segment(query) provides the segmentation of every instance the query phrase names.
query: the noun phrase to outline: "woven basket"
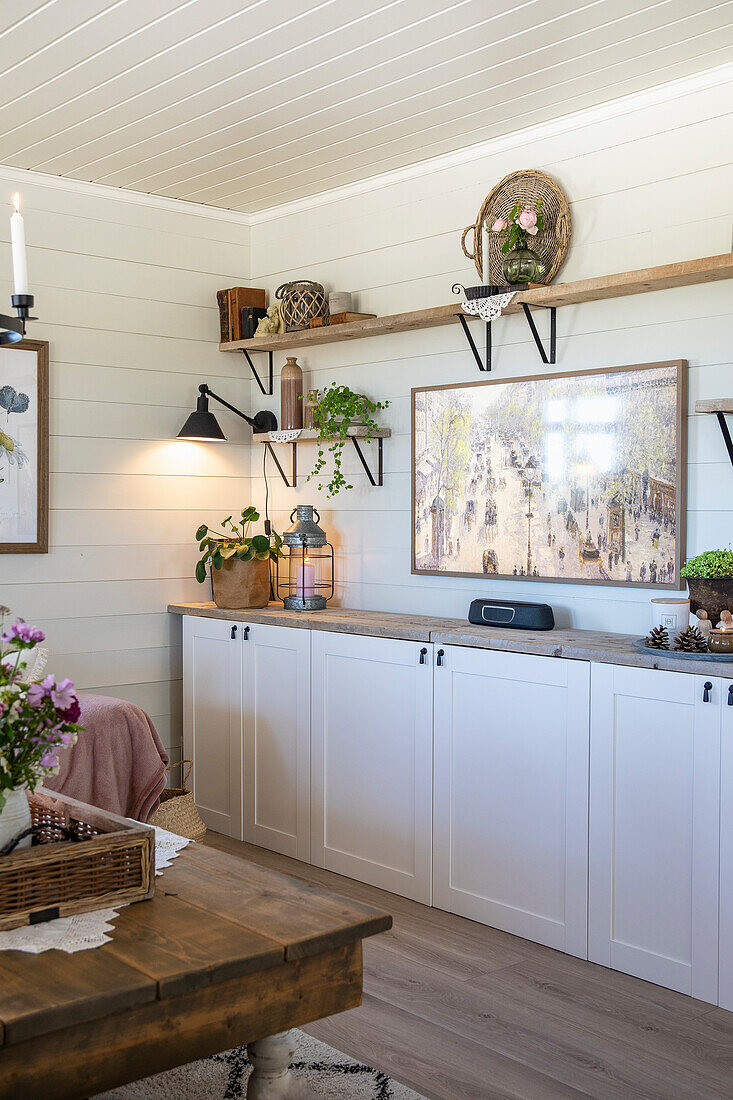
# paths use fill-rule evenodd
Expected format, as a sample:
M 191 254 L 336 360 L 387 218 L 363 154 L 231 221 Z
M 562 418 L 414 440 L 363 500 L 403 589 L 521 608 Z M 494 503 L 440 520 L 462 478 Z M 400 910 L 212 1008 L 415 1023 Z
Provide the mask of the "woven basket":
M 181 787 L 165 788 L 162 793 L 160 805 L 149 820 L 148 824 L 158 826 L 176 834 L 195 841 L 202 841 L 206 833 L 207 829 L 199 814 L 193 798 L 193 793 L 187 789 L 187 784 L 193 765 L 192 760 L 183 760 L 179 763 L 189 765 Z M 169 765 L 168 771 L 179 765 Z
M 307 280 L 296 280 L 281 285 L 275 292 L 275 297 L 281 300 L 281 315 L 287 331 L 297 331 L 309 328 L 311 320 L 321 317 L 323 325 L 329 325 L 329 308 L 324 289 L 320 283 Z
M 475 223 L 463 230 L 461 241 L 462 249 L 467 258 L 474 260 L 479 277 L 483 281 L 483 252 L 484 236 L 480 229 L 487 222 L 491 225 L 497 217 L 507 218 L 517 201 L 536 210 L 537 200 L 542 200 L 541 212 L 544 228 L 531 242 L 529 247 L 545 261 L 547 268 L 546 283 L 552 282 L 565 260 L 571 236 L 571 219 L 569 207 L 564 194 L 555 180 L 540 170 L 525 170 L 509 174 L 497 184 L 487 196 L 480 209 Z M 505 239 L 503 235 L 489 234 L 490 283 L 498 285 L 504 284 L 501 247 Z M 473 251 L 469 251 L 465 240 L 469 233 L 473 233 Z
M 27 794 L 33 826 L 37 829 L 33 847 L 15 850 L 0 858 L 0 930 L 128 903 L 152 897 L 154 890 L 154 831 L 149 827 L 84 804 L 52 791 L 39 790 Z

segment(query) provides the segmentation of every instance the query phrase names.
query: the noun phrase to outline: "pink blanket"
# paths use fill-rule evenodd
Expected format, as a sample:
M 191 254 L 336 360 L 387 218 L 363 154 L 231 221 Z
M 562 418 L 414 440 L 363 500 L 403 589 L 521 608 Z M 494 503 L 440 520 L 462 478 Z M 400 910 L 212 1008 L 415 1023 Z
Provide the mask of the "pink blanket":
M 44 780 L 44 786 L 79 800 L 118 814 L 145 822 L 158 806 L 161 792 L 166 784 L 165 767 L 169 761 L 152 720 L 141 708 L 129 702 L 104 696 L 81 694 L 79 698 L 82 713 L 79 721 L 85 730 L 79 734 L 76 745 L 60 754 L 61 767 L 59 774 Z

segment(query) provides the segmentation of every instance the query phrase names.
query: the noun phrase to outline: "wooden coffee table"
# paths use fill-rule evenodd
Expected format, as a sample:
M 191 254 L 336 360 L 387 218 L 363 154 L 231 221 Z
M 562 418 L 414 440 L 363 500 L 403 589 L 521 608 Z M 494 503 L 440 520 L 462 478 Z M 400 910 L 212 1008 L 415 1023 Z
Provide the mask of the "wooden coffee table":
M 280 1100 L 297 1095 L 288 1068 L 292 1046 L 289 1029 L 360 1005 L 362 988 L 361 939 L 391 927 L 391 916 L 300 881 L 206 847 L 191 844 L 157 880 L 155 897 L 122 909 L 109 945 L 70 955 L 55 950 L 36 955 L 0 951 L 0 1098 L 57 1100 L 88 1097 L 100 1092 L 248 1042 L 253 1069 L 248 1086 L 248 1100 Z

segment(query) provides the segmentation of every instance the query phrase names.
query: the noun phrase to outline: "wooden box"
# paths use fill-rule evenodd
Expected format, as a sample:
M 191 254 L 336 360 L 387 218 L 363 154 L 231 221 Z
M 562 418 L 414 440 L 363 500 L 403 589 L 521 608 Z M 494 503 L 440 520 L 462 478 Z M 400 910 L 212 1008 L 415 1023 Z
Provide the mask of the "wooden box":
M 104 908 L 109 908 L 152 897 L 155 877 L 155 832 L 153 828 L 84 804 L 57 793 L 40 789 L 28 796 L 34 825 L 42 825 L 51 841 L 15 851 L 0 858 L 0 930 Z M 61 828 L 70 829 L 79 839 L 53 839 Z

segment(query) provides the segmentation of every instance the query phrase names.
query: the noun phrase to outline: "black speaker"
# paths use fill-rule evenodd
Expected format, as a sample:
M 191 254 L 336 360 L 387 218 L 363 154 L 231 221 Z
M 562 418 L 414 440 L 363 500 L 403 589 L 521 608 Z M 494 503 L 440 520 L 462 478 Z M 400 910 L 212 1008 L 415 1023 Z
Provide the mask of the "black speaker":
M 534 630 L 552 630 L 555 625 L 553 611 L 550 605 L 539 603 L 483 599 L 474 599 L 470 606 L 468 620 L 471 624 L 490 626 Z

